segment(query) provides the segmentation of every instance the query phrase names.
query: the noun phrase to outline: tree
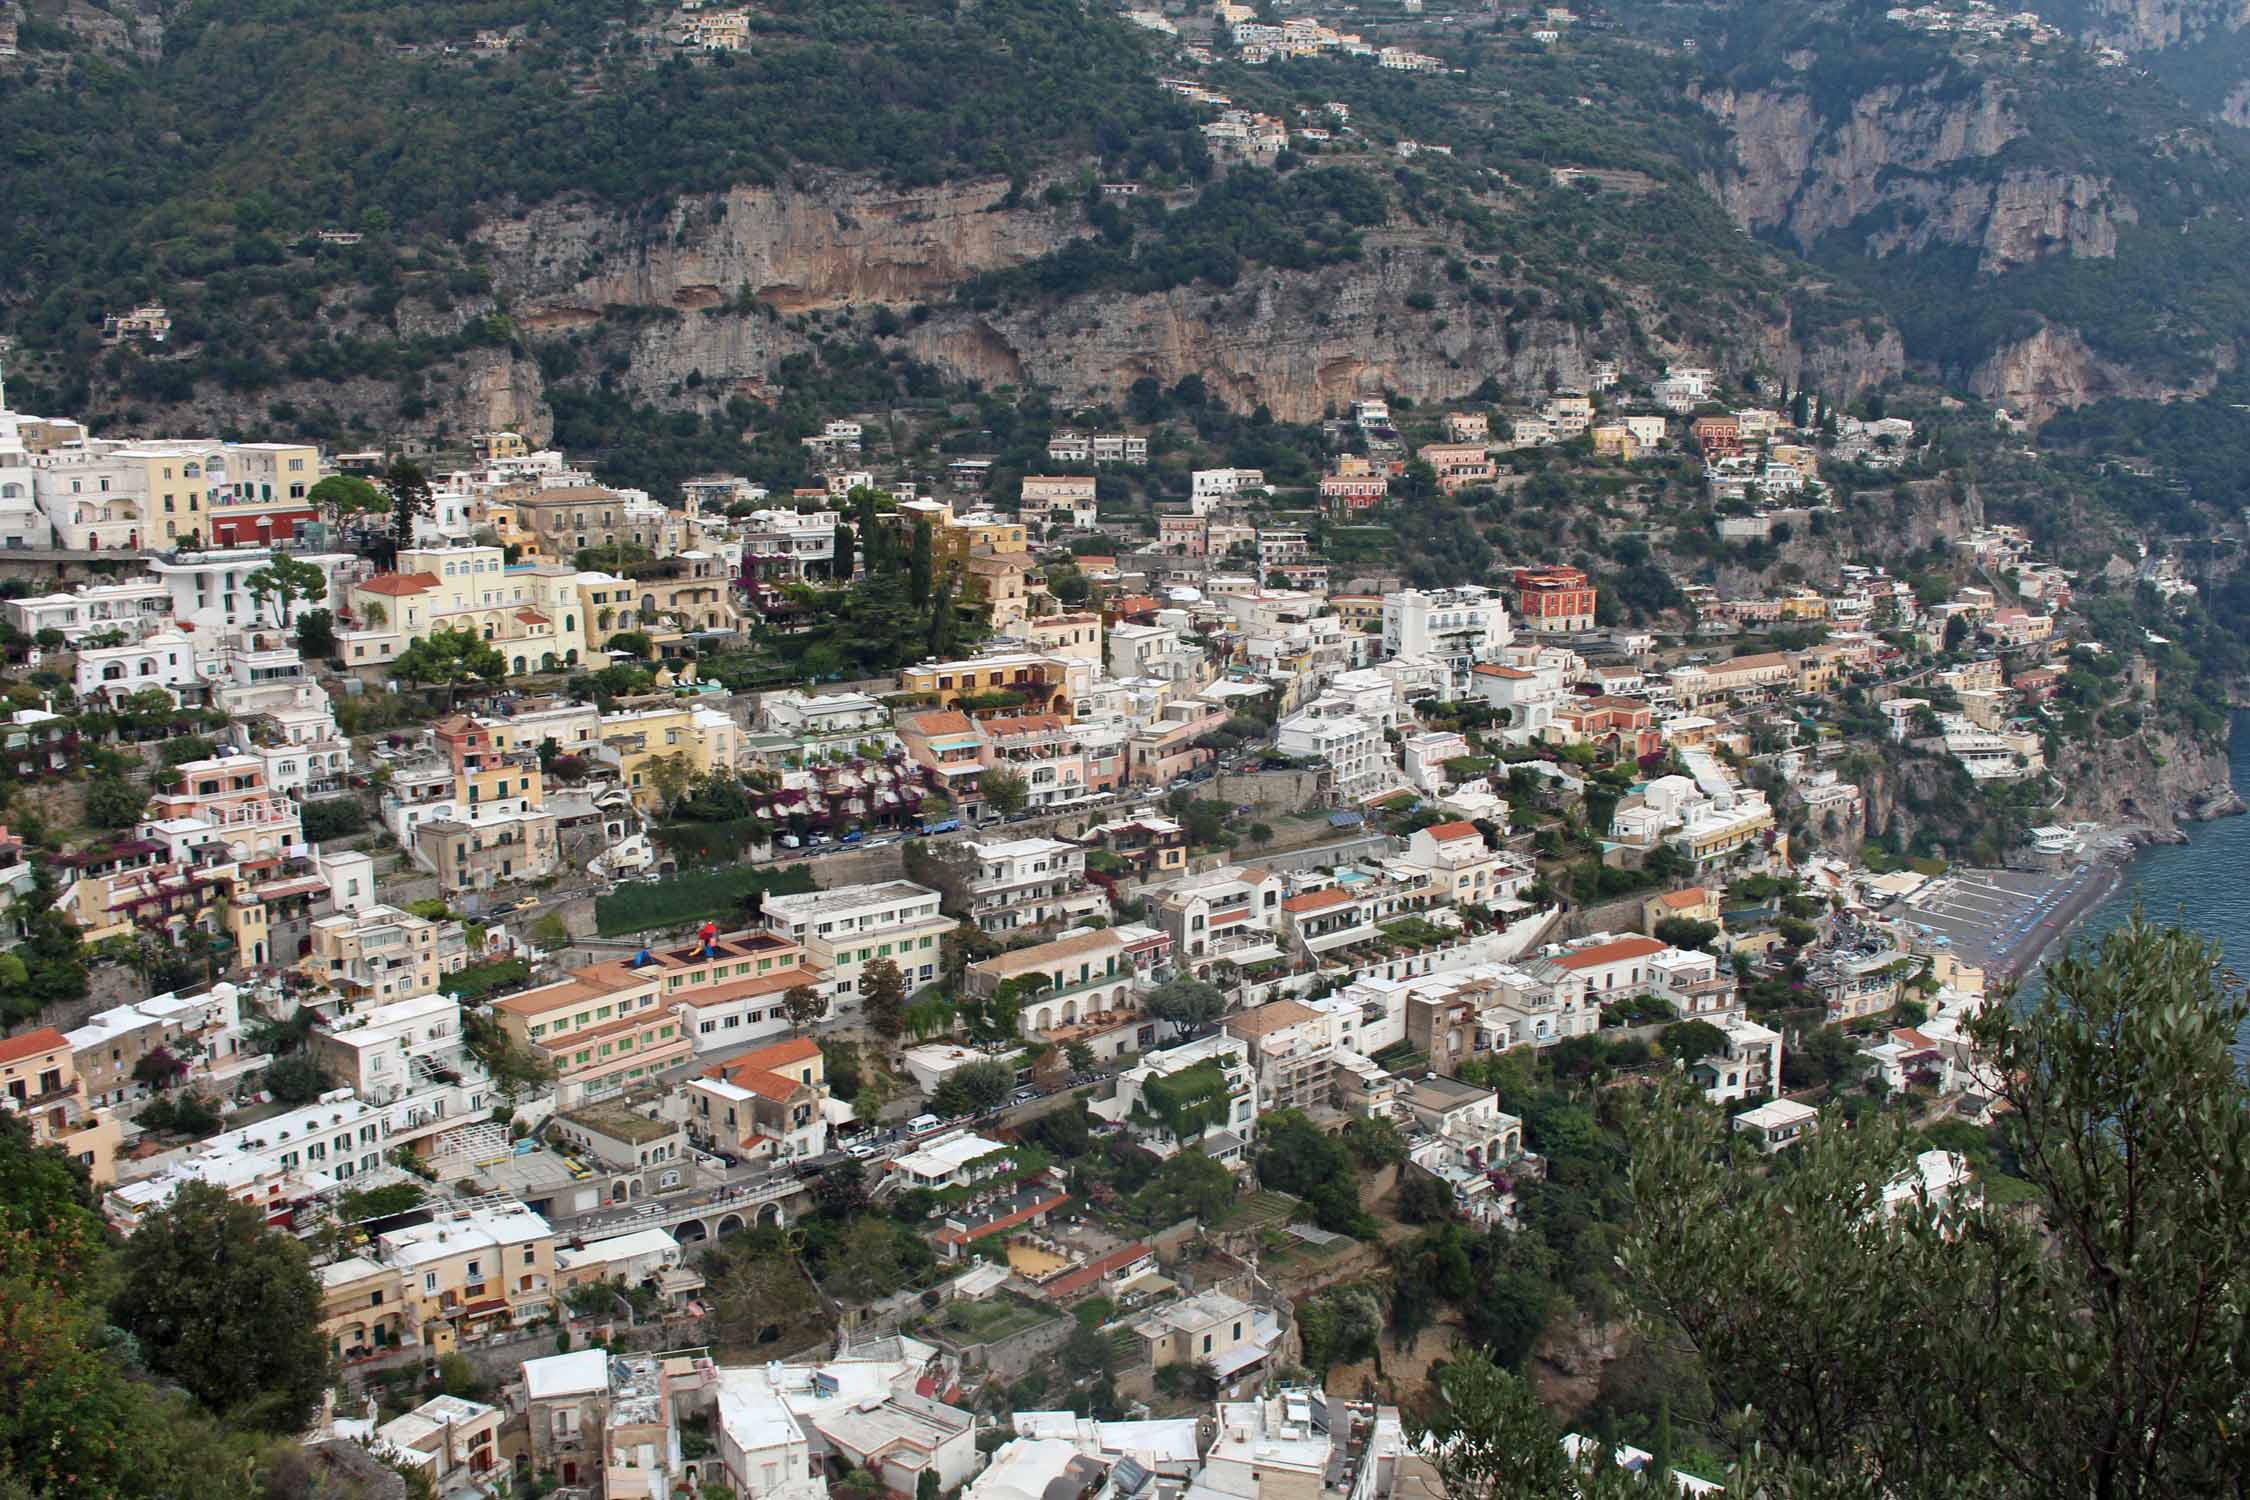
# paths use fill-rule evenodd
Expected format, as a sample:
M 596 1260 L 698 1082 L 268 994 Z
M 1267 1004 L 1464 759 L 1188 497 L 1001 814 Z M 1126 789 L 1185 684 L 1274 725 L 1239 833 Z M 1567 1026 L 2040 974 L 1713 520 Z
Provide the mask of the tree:
M 1643 1500 L 1670 1490 L 1650 1487 L 1642 1475 L 1624 1467 L 1593 1443 L 1574 1453 L 1564 1445 L 1564 1431 L 1546 1409 L 1527 1378 L 1500 1366 L 1483 1352 L 1467 1352 L 1433 1372 L 1429 1402 L 1407 1415 L 1409 1437 L 1432 1461 L 1451 1500 Z M 1764 1494 L 1782 1500 L 1781 1494 L 1730 1474 L 1725 1489 L 1730 1494 Z
M 1397 1125 L 1386 1119 L 1363 1117 L 1351 1120 L 1342 1131 L 1343 1143 L 1362 1167 L 1373 1170 L 1402 1163 L 1406 1157 L 1406 1142 Z
M 1708 951 L 1719 935 L 1720 929 L 1716 924 L 1689 918 L 1667 917 L 1657 921 L 1652 936 L 1676 948 Z
M 613 633 L 605 640 L 603 648 L 607 652 L 627 654 L 644 661 L 651 660 L 656 656 L 655 643 L 646 632 L 636 630 Z
M 1396 1201 L 1397 1216 L 1404 1222 L 1412 1224 L 1425 1224 L 1449 1221 L 1454 1213 L 1453 1193 L 1443 1182 L 1420 1171 L 1411 1171 L 1403 1174 L 1399 1182 Z
M 142 786 L 120 774 L 102 774 L 88 782 L 84 811 L 89 822 L 98 827 L 120 829 L 131 827 L 140 821 L 148 800 L 148 794 Z
M 422 687 L 443 689 L 448 710 L 461 690 L 487 691 L 504 681 L 509 671 L 507 660 L 499 649 L 468 630 L 445 630 L 412 641 L 393 663 L 393 673 L 402 681 Z
M 334 628 L 335 617 L 332 611 L 325 609 L 310 609 L 299 614 L 296 623 L 296 646 L 303 658 L 333 658 L 339 653 Z
M 1074 1074 L 1086 1074 L 1094 1071 L 1098 1061 L 1090 1045 L 1083 1040 L 1074 1040 L 1065 1046 L 1065 1058 Z
M 464 1010 L 462 1020 L 463 1037 L 469 1053 L 494 1081 L 504 1100 L 512 1103 L 515 1099 L 551 1086 L 556 1077 L 556 1067 L 539 1054 L 514 1041 L 497 1020 L 487 1012 Z
M 1073 1330 L 1059 1352 L 1061 1367 L 1070 1378 L 1081 1381 L 1110 1373 L 1114 1357 L 1114 1350 L 1108 1337 L 1098 1329 L 1081 1325 Z
M 870 1302 L 895 1291 L 906 1278 L 899 1257 L 899 1226 L 884 1217 L 863 1217 L 854 1221 L 829 1256 L 824 1279 L 832 1295 L 846 1302 Z
M 869 1196 L 863 1164 L 853 1159 L 847 1159 L 823 1170 L 812 1186 L 811 1194 L 817 1210 L 826 1217 L 840 1221 L 848 1221 L 867 1211 Z
M 400 458 L 391 465 L 383 480 L 390 496 L 394 546 L 402 549 L 414 546 L 415 521 L 431 512 L 431 485 L 423 470 L 409 460 Z
M 916 519 L 910 553 L 909 596 L 917 609 L 926 607 L 930 603 L 933 560 L 932 530 L 927 520 Z
M 924 1468 L 917 1480 L 915 1500 L 940 1500 L 940 1479 L 935 1469 Z
M 1263 846 L 1271 842 L 1275 833 L 1271 826 L 1261 821 L 1252 823 L 1246 832 L 1254 844 Z
M 310 1103 L 331 1086 L 331 1082 L 310 1053 L 298 1052 L 278 1058 L 265 1069 L 260 1077 L 260 1086 L 281 1104 L 295 1105 Z
M 159 1046 L 145 1053 L 135 1062 L 131 1075 L 135 1082 L 147 1088 L 160 1092 L 168 1090 L 188 1071 L 188 1064 L 165 1047 Z
M 783 996 L 782 1009 L 790 1025 L 793 1035 L 800 1034 L 806 1026 L 816 1023 L 828 1013 L 830 1006 L 829 998 L 813 985 L 799 984 L 788 989 Z
M 317 1409 L 332 1372 L 319 1327 L 323 1297 L 301 1244 L 268 1226 L 260 1209 L 233 1201 L 217 1187 L 192 1181 L 181 1185 L 166 1206 L 147 1216 L 125 1245 L 121 1258 L 121 1285 L 109 1308 L 114 1322 L 138 1339 L 142 1358 L 152 1371 L 178 1382 L 211 1412 L 250 1427 L 283 1434 L 300 1431 Z
M 711 1325 L 717 1340 L 734 1347 L 753 1348 L 772 1341 L 783 1328 L 799 1319 L 815 1301 L 797 1265 L 781 1248 L 748 1233 L 712 1253 L 706 1263 Z
M 641 773 L 646 784 L 656 795 L 660 808 L 669 814 L 694 782 L 695 773 L 692 764 L 682 752 L 651 758 L 644 766 Z
M 1172 1023 L 1185 1036 L 1195 1036 L 1219 1020 L 1228 1010 L 1227 997 L 1218 987 L 1206 981 L 1189 978 L 1179 978 L 1164 983 L 1148 993 L 1143 1003 L 1149 1015 Z
M 530 928 L 530 936 L 538 946 L 552 953 L 570 945 L 571 935 L 568 926 L 559 913 L 549 912 L 540 917 Z
M 904 1030 L 906 986 L 904 975 L 896 963 L 887 959 L 877 959 L 866 964 L 862 970 L 860 982 L 864 1018 L 870 1027 L 887 1040 L 895 1042 Z
M 373 484 L 359 476 L 338 474 L 326 477 L 311 487 L 306 498 L 339 520 L 359 514 L 389 512 L 391 499 Z
M 1238 1186 L 1232 1173 L 1223 1165 L 1195 1148 L 1177 1152 L 1160 1167 L 1154 1179 L 1143 1190 L 1144 1200 L 1155 1220 L 1164 1224 L 1193 1216 L 1207 1225 L 1222 1217 L 1235 1200 Z
M 2228 1492 L 2250 1467 L 2250 1437 L 2239 1424 L 2239 1355 L 2250 1326 L 2231 1268 L 2243 1264 L 2250 1236 L 2236 1208 L 2250 1189 L 2250 1089 L 2231 1050 L 2250 1013 L 2250 998 L 2216 977 L 2217 950 L 2195 935 L 2148 925 L 2137 916 L 2091 952 L 2073 951 L 2047 966 L 2043 998 L 2026 1012 L 2000 994 L 1969 1023 L 1975 1053 L 2002 1106 L 1999 1160 L 2031 1185 L 2028 1214 L 1986 1210 L 1961 1193 L 1931 1197 L 1906 1122 L 1888 1113 L 1863 1113 L 1853 1129 L 1823 1129 L 1797 1148 L 1789 1171 L 1768 1175 L 1708 1111 L 1685 1109 L 1672 1089 L 1655 1093 L 1628 1118 L 1636 1219 L 1620 1257 L 1651 1317 L 1671 1321 L 1698 1356 L 1719 1410 L 1751 1410 L 1754 1438 L 1804 1470 L 1865 1474 L 1871 1492 L 1905 1497 L 2095 1495 L 2117 1499 Z
M 854 577 L 856 563 L 855 533 L 849 524 L 840 523 L 835 527 L 834 542 L 834 560 L 832 566 L 832 578 L 839 582 L 848 582 Z
M 268 563 L 250 573 L 245 581 L 246 591 L 257 606 L 263 608 L 270 603 L 274 606 L 274 623 L 278 626 L 288 626 L 296 603 L 314 604 L 326 597 L 328 589 L 326 574 L 317 565 L 276 553 Z
M 971 1063 L 955 1071 L 949 1080 L 959 1084 L 976 1112 L 981 1113 L 996 1109 L 1006 1102 L 1015 1085 L 1015 1072 L 1009 1064 L 994 1059 Z
M 929 654 L 941 660 L 950 659 L 956 647 L 959 625 L 953 580 L 948 575 L 939 582 L 932 604 L 927 644 Z
M 1684 1069 L 1692 1069 L 1702 1058 L 1725 1051 L 1727 1035 L 1717 1026 L 1701 1020 L 1687 1020 L 1668 1025 L 1659 1036 L 1664 1055 Z
M 1003 768 L 995 768 L 985 772 L 979 780 L 979 790 L 989 808 L 1003 817 L 1010 817 L 1023 810 L 1028 801 L 1029 791 L 1028 784 L 1022 774 Z

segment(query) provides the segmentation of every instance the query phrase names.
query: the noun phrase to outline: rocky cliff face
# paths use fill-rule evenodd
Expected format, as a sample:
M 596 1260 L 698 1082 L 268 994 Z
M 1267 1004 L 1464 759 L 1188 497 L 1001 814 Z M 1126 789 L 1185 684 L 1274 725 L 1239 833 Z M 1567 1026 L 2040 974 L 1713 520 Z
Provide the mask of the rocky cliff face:
M 2227 746 L 2178 737 L 2150 726 L 2131 736 L 2067 747 L 2055 774 L 2068 790 L 2056 820 L 2086 820 L 2135 829 L 2150 842 L 2180 842 L 2179 823 L 2238 814 L 2245 810 L 2232 788 Z
M 2050 327 L 1998 348 L 1968 376 L 1969 389 L 2035 421 L 2059 409 L 2109 397 L 2166 400 L 2181 394 L 2203 394 L 2211 388 L 2216 376 L 2192 382 L 2186 387 L 2155 380 L 2095 354 L 2075 331 Z
M 579 207 L 554 207 L 479 231 L 520 328 L 535 336 L 605 325 L 629 347 L 628 385 L 643 397 L 679 399 L 690 374 L 707 401 L 738 391 L 761 396 L 778 360 L 809 345 L 794 316 L 876 304 L 929 309 L 903 332 L 914 355 L 950 375 L 992 385 L 1036 381 L 1077 402 L 1115 399 L 1145 376 L 1168 386 L 1193 373 L 1231 403 L 1302 421 L 1369 391 L 1387 388 L 1419 400 L 1458 395 L 1490 376 L 1518 394 L 1581 382 L 1596 354 L 1616 353 L 1614 331 L 1598 349 L 1585 331 L 1560 319 L 1505 320 L 1441 278 L 1443 236 L 1414 227 L 1372 232 L 1363 260 L 1304 274 L 1251 267 L 1233 289 L 1194 285 L 1153 294 L 1091 293 L 1058 299 L 1017 300 L 985 313 L 962 307 L 952 294 L 977 273 L 1022 265 L 1084 232 L 1074 215 L 1036 205 L 1036 190 L 1011 206 L 1003 180 L 900 193 L 844 177 L 774 188 L 746 188 L 680 205 L 666 222 L 645 230 Z M 1879 323 L 1801 347 L 1788 326 L 1748 322 L 1727 350 L 1651 345 L 1649 357 L 1759 357 L 1790 378 L 1850 394 L 1898 373 L 1904 360 L 1896 332 Z M 538 429 L 537 373 L 519 365 L 479 372 L 459 420 L 511 413 Z M 1646 313 L 1659 314 L 1661 289 L 1624 289 Z M 1420 291 L 1437 304 L 1418 312 L 1403 299 Z
M 1740 223 L 1758 232 L 1778 231 L 1806 251 L 1831 232 L 1851 231 L 1874 257 L 1919 253 L 1937 246 L 1974 246 L 1983 272 L 1996 272 L 2056 254 L 2093 258 L 2115 256 L 2118 226 L 2139 217 L 2130 204 L 2117 201 L 2105 178 L 2047 170 L 1990 171 L 1984 164 L 2025 132 L 2004 85 L 1991 81 L 1959 97 L 1889 85 L 1861 95 L 1842 119 L 1822 119 L 1807 94 L 1791 89 L 1710 93 L 1703 103 L 1733 128 L 1738 169 L 1715 186 Z

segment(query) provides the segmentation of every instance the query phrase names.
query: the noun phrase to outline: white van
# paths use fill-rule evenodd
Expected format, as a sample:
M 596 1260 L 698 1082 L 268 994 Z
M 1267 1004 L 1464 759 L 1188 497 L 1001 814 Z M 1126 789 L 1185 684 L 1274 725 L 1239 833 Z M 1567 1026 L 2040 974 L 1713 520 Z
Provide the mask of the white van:
M 922 1114 L 908 1121 L 905 1128 L 908 1135 L 916 1137 L 929 1134 L 942 1128 L 945 1122 L 942 1118 L 934 1114 Z

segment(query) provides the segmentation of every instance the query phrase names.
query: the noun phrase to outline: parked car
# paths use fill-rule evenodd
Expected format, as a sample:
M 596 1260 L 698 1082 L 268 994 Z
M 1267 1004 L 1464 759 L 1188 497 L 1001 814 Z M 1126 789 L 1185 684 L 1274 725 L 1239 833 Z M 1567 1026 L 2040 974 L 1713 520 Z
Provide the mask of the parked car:
M 845 1148 L 847 1154 L 854 1159 L 865 1161 L 879 1154 L 880 1148 L 876 1143 L 862 1140 L 853 1142 Z

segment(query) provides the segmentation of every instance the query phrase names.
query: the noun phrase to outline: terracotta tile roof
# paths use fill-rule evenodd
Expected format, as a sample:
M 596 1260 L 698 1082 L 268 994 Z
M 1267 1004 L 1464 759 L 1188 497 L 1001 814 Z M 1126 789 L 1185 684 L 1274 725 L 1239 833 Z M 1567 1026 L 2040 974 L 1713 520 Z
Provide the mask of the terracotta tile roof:
M 1475 675 L 1489 676 L 1512 681 L 1533 679 L 1535 673 L 1502 665 L 1486 663 L 1474 666 L 1472 670 Z
M 608 961 L 585 966 L 563 981 L 513 995 L 494 1003 L 494 1009 L 525 1016 L 535 1016 L 576 1004 L 609 998 L 658 979 L 662 971 L 654 966 L 641 972 L 620 961 Z
M 1046 965 L 1122 948 L 1123 943 L 1112 930 L 1099 929 L 1009 952 L 971 964 L 968 968 L 974 972 L 1011 976 L 1019 972 L 1042 968 Z
M 549 617 L 535 610 L 529 609 L 518 610 L 515 617 L 519 621 L 527 624 L 542 625 L 550 623 Z
M 1011 1229 L 1061 1207 L 1070 1201 L 1069 1194 L 1058 1190 L 1021 1209 L 999 1218 L 978 1225 L 965 1232 L 947 1226 L 931 1237 L 944 1244 L 964 1244 Z
M 732 1060 L 736 1064 L 772 1069 L 783 1067 L 810 1060 L 822 1054 L 818 1042 L 810 1038 L 796 1038 L 755 1049 Z
M 1471 821 L 1456 820 L 1430 826 L 1423 830 L 1439 843 L 1466 838 L 1482 838 L 1481 833 Z
M 1288 898 L 1281 903 L 1281 911 L 1299 915 L 1327 910 L 1350 904 L 1354 898 L 1351 892 L 1341 887 L 1332 887 Z
M 1152 1254 L 1151 1247 L 1143 1243 L 1134 1243 L 1101 1256 L 1044 1284 L 1041 1288 L 1042 1295 L 1052 1299 L 1064 1299 L 1095 1285 L 1106 1276 Z
M 1682 909 L 1706 904 L 1710 899 L 1710 893 L 1703 887 L 1693 887 L 1682 890 L 1663 893 L 1658 899 L 1665 905 L 1678 909 Z
M 1259 1037 L 1316 1018 L 1319 1013 L 1294 1000 L 1277 1000 L 1227 1019 L 1226 1028 L 1232 1034 L 1248 1038 Z
M 985 720 L 986 732 L 998 737 L 1019 734 L 1045 733 L 1065 727 L 1066 721 L 1059 716 L 1050 714 L 1025 714 Z M 1042 687 L 1048 684 L 1034 684 Z
M 424 571 L 411 574 L 387 574 L 378 576 L 355 585 L 362 592 L 394 597 L 431 591 L 438 587 L 439 581 L 436 575 Z
M 1610 963 L 1649 956 L 1665 950 L 1667 945 L 1655 938 L 1631 936 L 1559 956 L 1555 961 L 1560 967 L 1574 971 L 1598 967 Z
M 900 719 L 898 727 L 928 736 L 969 733 L 975 730 L 974 722 L 958 710 L 941 709 L 909 714 Z
M 53 1050 L 69 1048 L 68 1038 L 55 1027 L 45 1027 L 0 1041 L 0 1064 L 13 1062 Z

